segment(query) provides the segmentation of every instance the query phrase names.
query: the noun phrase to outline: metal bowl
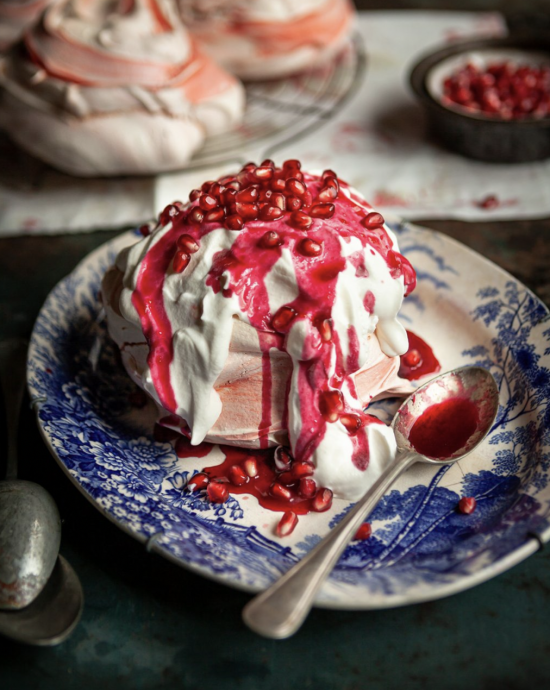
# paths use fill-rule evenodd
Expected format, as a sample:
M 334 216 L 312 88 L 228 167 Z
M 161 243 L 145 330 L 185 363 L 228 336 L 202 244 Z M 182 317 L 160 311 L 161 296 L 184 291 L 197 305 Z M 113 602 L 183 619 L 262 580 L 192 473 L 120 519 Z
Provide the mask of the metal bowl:
M 421 104 L 425 108 L 428 118 L 429 132 L 448 148 L 470 158 L 489 162 L 506 163 L 519 163 L 539 160 L 550 157 L 550 117 L 539 119 L 532 118 L 505 120 L 445 104 L 439 98 L 444 78 L 458 67 L 472 60 L 502 58 L 528 63 L 536 60 L 550 63 L 550 34 L 529 34 L 500 38 L 456 42 L 428 54 L 420 59 L 410 72 L 410 83 Z

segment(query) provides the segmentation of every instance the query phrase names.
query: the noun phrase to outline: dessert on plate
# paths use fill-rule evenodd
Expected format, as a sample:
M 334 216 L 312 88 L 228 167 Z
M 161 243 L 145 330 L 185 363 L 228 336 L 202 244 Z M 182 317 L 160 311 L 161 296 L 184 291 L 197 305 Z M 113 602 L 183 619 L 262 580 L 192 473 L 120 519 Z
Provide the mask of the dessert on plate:
M 0 0 L 0 53 L 4 53 L 9 48 L 20 39 L 26 29 L 35 23 L 44 9 L 53 0 Z
M 174 5 L 168 0 L 93 0 L 59 0 L 48 7 L 41 20 L 6 57 L 0 69 L 0 124 L 21 147 L 61 170 L 78 175 L 150 174 L 182 167 L 202 144 L 206 135 L 217 134 L 229 130 L 242 120 L 244 109 L 244 89 L 237 79 L 215 64 L 196 44 L 178 18 Z
M 190 203 L 169 205 L 160 215 L 156 228 L 143 227 L 145 237 L 122 251 L 103 279 L 102 293 L 110 334 L 118 345 L 128 375 L 158 404 L 160 423 L 183 434 L 175 448 L 182 457 L 205 456 L 197 445 L 206 442 L 223 445 L 226 460 L 210 473 L 227 484 L 219 495 L 209 490 L 211 500 L 221 500 L 228 490 L 242 492 L 249 477 L 267 485 L 256 490 L 290 502 L 308 499 L 307 509 L 325 510 L 333 494 L 351 499 L 361 496 L 396 452 L 393 432 L 364 409 L 373 399 L 408 392 L 411 384 L 399 377 L 400 356 L 408 350 L 407 334 L 397 317 L 404 296 L 413 289 L 417 278 L 408 260 L 399 253 L 396 239 L 380 214 L 330 169 L 320 175 L 303 172 L 298 161 L 288 160 L 279 169 L 269 159 L 258 166 L 249 163 L 238 174 L 207 182 L 190 194 Z M 271 463 L 272 473 L 261 473 L 256 464 Z M 193 487 L 202 488 L 207 479 L 193 478 Z
M 350 0 L 296 0 L 290 3 L 283 0 L 177 0 L 184 22 L 217 62 L 242 79 L 254 80 L 284 77 L 317 65 L 331 58 L 342 48 L 350 31 L 354 12 Z

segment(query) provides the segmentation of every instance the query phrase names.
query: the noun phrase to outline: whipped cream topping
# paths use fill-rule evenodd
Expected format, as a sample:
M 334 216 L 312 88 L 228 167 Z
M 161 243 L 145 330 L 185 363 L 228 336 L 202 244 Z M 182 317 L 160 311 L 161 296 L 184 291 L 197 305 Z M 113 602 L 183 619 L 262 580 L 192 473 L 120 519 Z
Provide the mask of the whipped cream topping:
M 1 125 L 25 148 L 52 164 L 77 174 L 151 173 L 182 167 L 204 141 L 204 137 L 226 131 L 240 122 L 244 112 L 244 90 L 241 84 L 200 50 L 175 13 L 175 6 L 167 0 L 58 0 L 47 9 L 39 23 L 26 34 L 24 43 L 9 54 L 0 69 L 0 82 L 6 92 L 1 115 Z M 28 136 L 31 130 L 42 132 L 42 136 Z
M 257 431 L 258 446 L 266 447 L 275 443 L 271 430 L 274 396 L 285 397 L 284 423 L 295 459 L 314 463 L 320 483 L 352 498 L 365 489 L 357 481 L 371 464 L 371 473 L 396 450 L 392 431 L 363 411 L 366 396 L 357 394 L 356 377 L 374 358 L 393 358 L 407 350 L 407 335 L 397 317 L 405 293 L 413 289 L 416 279 L 411 265 L 399 253 L 395 237 L 383 221 L 360 196 L 328 170 L 323 177 L 302 173 L 294 160 L 277 170 L 271 164 L 245 167 L 238 176 L 223 179 L 191 193 L 192 202 L 187 208 L 178 203 L 165 209 L 154 232 L 124 252 L 117 259 L 117 271 L 123 275 L 121 290 L 105 289 L 110 331 L 123 349 L 132 342 L 147 350 L 146 360 L 129 366 L 135 379 L 172 418 L 170 425 L 177 427 L 197 445 L 205 439 L 223 411 L 216 385 L 230 356 L 240 347 L 232 339 L 235 332 L 246 341 L 252 332 L 257 342 L 241 344 L 241 349 L 260 349 L 262 366 L 261 419 Z M 288 391 L 272 390 L 278 353 L 287 353 L 292 364 Z M 371 462 L 373 448 L 378 458 Z

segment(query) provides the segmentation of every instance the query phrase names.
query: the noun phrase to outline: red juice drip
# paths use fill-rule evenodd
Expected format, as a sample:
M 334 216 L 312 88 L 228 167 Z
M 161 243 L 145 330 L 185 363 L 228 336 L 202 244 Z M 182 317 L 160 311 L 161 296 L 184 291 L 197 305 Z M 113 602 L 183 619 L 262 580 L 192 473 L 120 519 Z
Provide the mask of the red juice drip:
M 436 373 L 440 371 L 441 367 L 430 346 L 422 339 L 411 331 L 407 331 L 409 343 L 409 349 L 401 358 L 399 372 L 399 377 L 411 380 L 416 380 L 427 375 Z
M 463 398 L 451 398 L 443 402 L 435 404 L 427 408 L 412 426 L 409 437 L 410 442 L 417 452 L 430 458 L 447 459 L 465 446 L 467 442 L 476 431 L 479 419 L 477 406 L 470 400 Z
M 155 387 L 162 405 L 168 411 L 175 412 L 177 408 L 174 392 L 171 384 L 170 367 L 173 357 L 172 330 L 164 305 L 162 290 L 165 277 L 174 255 L 173 243 L 167 240 L 171 233 L 167 232 L 165 236 L 158 241 L 150 248 L 144 258 L 138 275 L 136 287 L 132 295 L 132 303 L 139 316 L 143 332 L 149 346 L 148 364 Z

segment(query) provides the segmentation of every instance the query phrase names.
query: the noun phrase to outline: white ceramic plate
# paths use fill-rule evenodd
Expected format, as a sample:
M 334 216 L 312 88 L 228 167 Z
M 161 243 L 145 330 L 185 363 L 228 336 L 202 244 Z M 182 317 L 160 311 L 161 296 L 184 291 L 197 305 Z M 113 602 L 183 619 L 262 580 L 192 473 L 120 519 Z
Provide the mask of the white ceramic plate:
M 431 344 L 444 370 L 465 364 L 481 364 L 492 371 L 500 385 L 501 405 L 495 426 L 479 450 L 451 467 L 416 466 L 401 478 L 372 514 L 373 537 L 350 545 L 318 597 L 318 605 L 340 608 L 383 608 L 442 597 L 491 578 L 536 551 L 539 540 L 547 540 L 550 509 L 550 321 L 547 309 L 529 290 L 487 260 L 445 236 L 411 225 L 394 225 L 401 248 L 418 271 L 418 288 L 403 304 L 403 323 Z M 304 515 L 292 535 L 281 540 L 273 534 L 280 515 L 260 508 L 252 497 L 232 496 L 224 505 L 214 505 L 183 488 L 188 474 L 205 462 L 178 459 L 171 444 L 154 442 L 152 409 L 132 406 L 136 389 L 123 370 L 101 319 L 98 293 L 101 277 L 120 249 L 136 238 L 129 232 L 93 252 L 51 292 L 36 322 L 30 349 L 28 379 L 43 437 L 65 472 L 94 505 L 121 528 L 179 564 L 240 589 L 261 590 L 306 553 L 350 505 L 336 499 L 329 513 Z M 477 498 L 477 510 L 470 516 L 459 514 L 455 507 L 463 494 Z M 393 403 L 384 403 L 379 412 L 391 415 Z

